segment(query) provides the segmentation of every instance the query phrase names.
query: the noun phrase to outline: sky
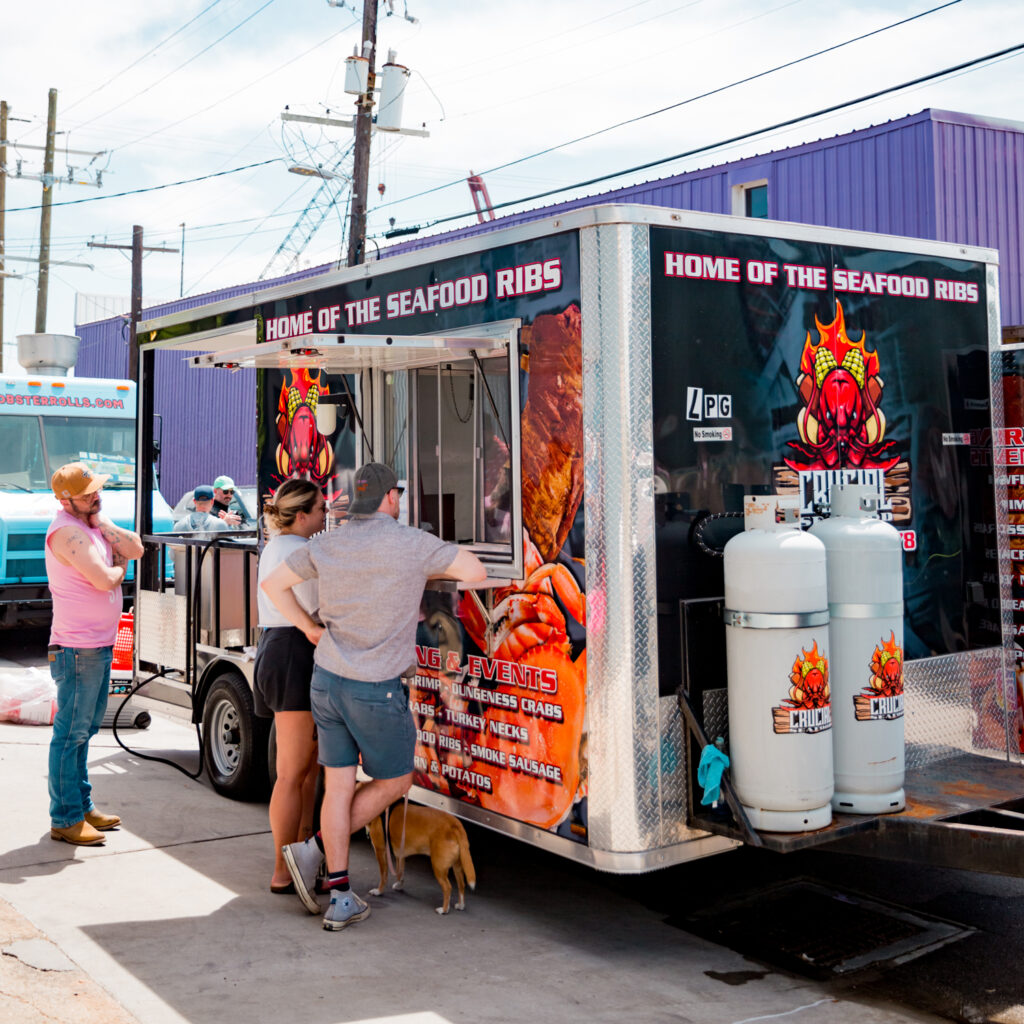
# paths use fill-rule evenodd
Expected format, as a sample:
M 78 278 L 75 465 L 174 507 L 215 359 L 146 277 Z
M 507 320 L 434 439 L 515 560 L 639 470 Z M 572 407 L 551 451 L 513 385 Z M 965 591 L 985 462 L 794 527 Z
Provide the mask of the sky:
M 746 140 L 578 190 L 567 186 L 751 132 L 1024 43 L 1024 4 L 995 0 L 831 0 L 475 0 L 380 0 L 376 65 L 382 67 L 390 49 L 411 72 L 404 99 L 402 126 L 429 132 L 429 137 L 375 133 L 371 157 L 367 230 L 371 253 L 389 228 L 420 227 L 421 237 L 476 221 L 467 175 L 482 174 L 492 202 L 512 212 L 795 145 L 933 108 L 1024 121 L 1024 51 Z M 106 0 L 98 5 L 52 0 L 44 7 L 7 4 L 0 44 L 0 97 L 9 104 L 6 206 L 6 272 L 3 319 L 4 371 L 17 374 L 15 335 L 35 331 L 40 215 L 42 163 L 49 89 L 57 89 L 57 132 L 51 237 L 51 265 L 46 330 L 74 334 L 77 296 L 89 296 L 88 309 L 128 310 L 130 252 L 88 244 L 130 245 L 133 225 L 142 225 L 145 245 L 180 250 L 146 254 L 143 273 L 144 306 L 344 258 L 352 129 L 282 121 L 281 112 L 348 119 L 355 99 L 344 92 L 346 58 L 360 44 L 361 0 L 127 0 Z M 322 166 L 343 176 L 329 181 L 288 172 L 293 165 Z M 317 231 L 308 238 L 301 221 L 305 210 L 327 211 Z M 530 196 L 565 188 L 544 200 Z

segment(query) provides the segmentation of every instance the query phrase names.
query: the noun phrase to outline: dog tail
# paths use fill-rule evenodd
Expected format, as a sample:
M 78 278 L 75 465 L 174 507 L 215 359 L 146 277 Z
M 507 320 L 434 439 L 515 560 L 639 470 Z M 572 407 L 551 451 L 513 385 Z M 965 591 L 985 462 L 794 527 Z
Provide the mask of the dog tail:
M 468 884 L 471 890 L 475 890 L 476 880 L 476 874 L 474 865 L 471 858 L 468 839 L 467 835 L 464 828 L 461 823 L 456 820 L 458 828 L 458 841 L 461 865 Z

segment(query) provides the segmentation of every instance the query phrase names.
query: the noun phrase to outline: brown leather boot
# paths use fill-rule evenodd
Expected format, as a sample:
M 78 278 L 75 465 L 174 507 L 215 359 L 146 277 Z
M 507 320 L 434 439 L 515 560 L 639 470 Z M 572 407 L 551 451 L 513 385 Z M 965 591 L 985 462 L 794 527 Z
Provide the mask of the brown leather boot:
M 75 845 L 92 846 L 105 844 L 106 837 L 85 820 L 83 820 L 67 828 L 51 827 L 50 835 L 52 840 L 62 841 Z
M 105 831 L 118 827 L 121 823 L 120 817 L 116 815 L 102 813 L 95 809 L 86 813 L 85 817 L 85 821 L 98 831 Z

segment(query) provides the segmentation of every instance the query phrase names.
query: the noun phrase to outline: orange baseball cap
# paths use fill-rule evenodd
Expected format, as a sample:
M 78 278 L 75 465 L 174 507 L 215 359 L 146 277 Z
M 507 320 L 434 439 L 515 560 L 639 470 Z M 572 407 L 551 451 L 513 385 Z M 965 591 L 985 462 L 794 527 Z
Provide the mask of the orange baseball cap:
M 88 466 L 80 462 L 72 462 L 61 467 L 52 475 L 51 486 L 55 495 L 59 499 L 70 499 L 99 491 L 110 478 L 108 475 L 94 473 Z

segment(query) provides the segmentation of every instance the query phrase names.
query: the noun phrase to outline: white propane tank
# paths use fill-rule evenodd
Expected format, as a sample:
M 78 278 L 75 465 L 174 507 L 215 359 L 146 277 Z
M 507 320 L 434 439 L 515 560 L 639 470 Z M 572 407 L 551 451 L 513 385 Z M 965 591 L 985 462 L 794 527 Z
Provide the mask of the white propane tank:
M 872 814 L 896 812 L 904 808 L 905 745 L 904 741 L 902 543 L 898 530 L 877 517 L 878 495 L 872 487 L 848 486 L 831 491 L 831 518 L 816 522 L 809 530 L 825 544 L 827 559 L 833 723 L 835 790 L 831 804 L 837 812 Z
M 726 641 L 731 770 L 735 791 L 754 829 L 781 832 L 803 832 L 828 826 L 832 817 L 833 761 L 828 672 L 828 623 L 825 549 L 820 540 L 801 531 L 795 499 L 774 495 L 744 498 L 745 531 L 731 538 L 724 548 Z

